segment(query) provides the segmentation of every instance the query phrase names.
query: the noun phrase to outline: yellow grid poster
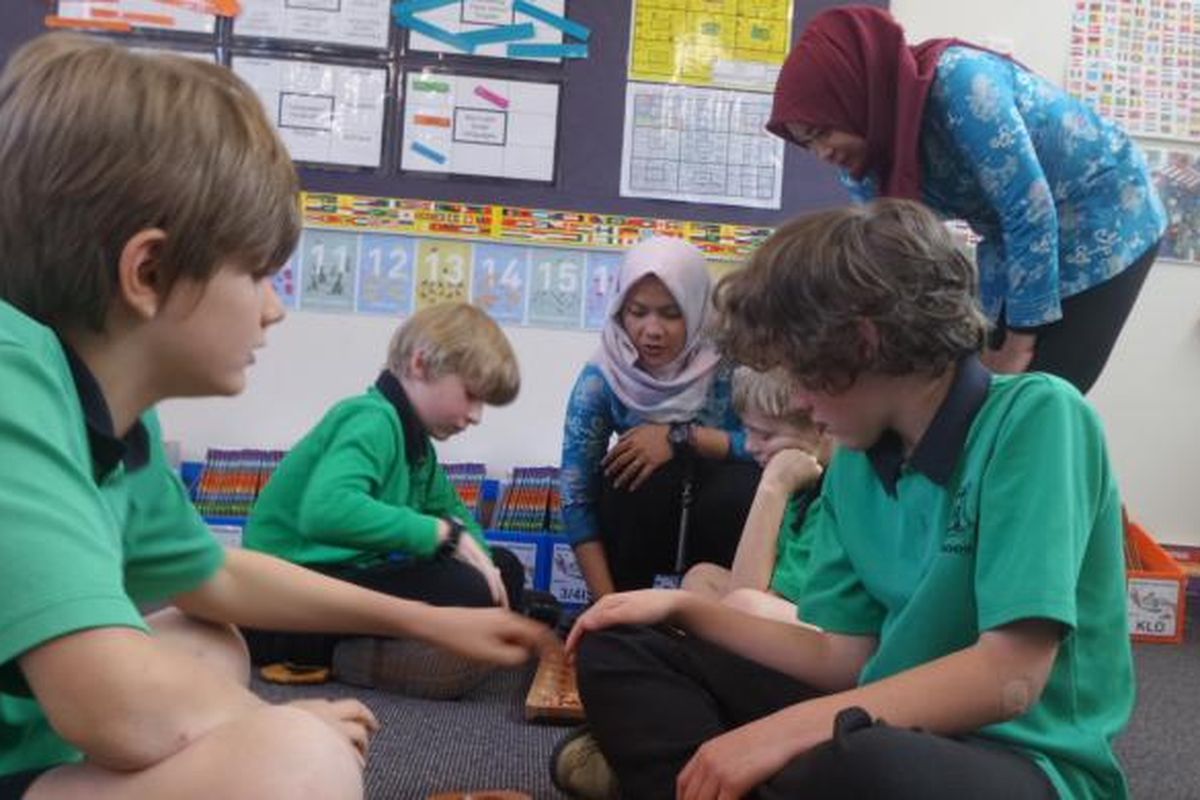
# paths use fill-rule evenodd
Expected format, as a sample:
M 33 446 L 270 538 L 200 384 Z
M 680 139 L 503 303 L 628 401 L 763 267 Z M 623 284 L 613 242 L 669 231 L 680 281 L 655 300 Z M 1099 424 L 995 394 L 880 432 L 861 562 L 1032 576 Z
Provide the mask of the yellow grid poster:
M 793 0 L 635 0 L 631 30 L 629 80 L 770 92 L 774 89 L 775 76 L 790 50 Z

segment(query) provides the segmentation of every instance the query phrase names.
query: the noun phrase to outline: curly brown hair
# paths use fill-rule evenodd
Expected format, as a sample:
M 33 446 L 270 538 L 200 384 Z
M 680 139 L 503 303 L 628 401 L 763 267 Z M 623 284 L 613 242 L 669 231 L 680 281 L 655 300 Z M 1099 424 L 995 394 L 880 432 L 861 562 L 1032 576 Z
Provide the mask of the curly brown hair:
M 717 339 L 730 357 L 761 370 L 782 366 L 809 388 L 834 392 L 844 390 L 864 371 L 895 375 L 922 372 L 937 375 L 964 356 L 982 349 L 988 325 L 978 306 L 976 270 L 942 222 L 919 202 L 886 198 L 870 204 L 807 214 L 783 225 L 755 252 L 744 269 L 728 274 L 716 288 Z

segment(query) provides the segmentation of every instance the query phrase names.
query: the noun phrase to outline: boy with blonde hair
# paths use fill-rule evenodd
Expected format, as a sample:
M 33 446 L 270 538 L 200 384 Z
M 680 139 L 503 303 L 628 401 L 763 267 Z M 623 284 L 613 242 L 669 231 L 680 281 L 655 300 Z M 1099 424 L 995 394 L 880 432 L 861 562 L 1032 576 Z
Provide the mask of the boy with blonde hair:
M 501 663 L 520 663 L 540 640 L 542 628 L 502 610 L 440 609 L 367 591 L 258 553 L 222 550 L 206 528 L 166 460 L 153 405 L 169 397 L 237 394 L 267 328 L 284 317 L 269 278 L 295 247 L 299 226 L 295 169 L 252 90 L 225 68 L 191 59 L 134 53 L 112 43 L 54 33 L 30 42 L 12 56 L 0 78 L 0 459 L 0 795 L 6 798 L 361 797 L 364 755 L 376 722 L 368 708 L 353 700 L 267 704 L 247 690 L 248 662 L 234 625 L 421 637 L 466 655 Z M 174 606 L 144 618 L 138 608 L 163 602 Z
M 245 528 L 244 546 L 283 558 L 340 579 L 392 595 L 444 606 L 518 606 L 524 581 L 524 567 L 510 551 L 488 546 L 477 521 L 462 501 L 438 461 L 431 439 L 445 440 L 482 421 L 483 404 L 504 405 L 514 400 L 521 384 L 515 354 L 495 320 L 473 305 L 456 302 L 433 305 L 415 313 L 392 335 L 385 367 L 367 392 L 337 402 L 286 455 L 259 496 Z M 311 665 L 335 665 L 335 673 L 354 682 L 424 694 L 455 695 L 472 685 L 471 673 L 464 673 L 462 682 L 450 679 L 446 664 L 434 658 L 424 667 L 412 664 L 412 647 L 402 643 L 359 642 L 338 648 L 342 636 L 246 631 L 253 662 L 291 661 Z M 365 665 L 404 658 L 404 674 L 366 676 Z M 444 672 L 445 685 L 437 685 L 439 671 Z
M 730 569 L 706 562 L 695 565 L 684 577 L 683 588 L 716 599 L 744 611 L 789 622 L 798 622 L 797 603 L 802 594 L 813 537 L 806 535 L 809 508 L 819 495 L 821 473 L 829 458 L 829 441 L 813 423 L 807 409 L 794 402 L 795 382 L 781 369 L 760 372 L 743 365 L 734 371 L 732 382 L 732 401 L 746 432 L 746 449 L 764 468 Z
M 838 443 L 816 507 L 809 574 L 800 604 L 802 618 L 820 631 L 752 616 L 688 592 L 643 592 L 605 597 L 580 617 L 566 645 L 578 649 L 579 688 L 593 734 L 627 798 L 921 798 L 1124 798 L 1128 790 L 1112 745 L 1133 709 L 1134 684 L 1126 615 L 1121 505 L 1098 416 L 1072 385 L 1047 374 L 991 375 L 978 360 L 987 328 L 976 302 L 976 271 L 934 214 L 912 201 L 886 200 L 801 217 L 780 227 L 717 291 L 723 342 L 732 357 L 760 368 L 783 367 L 798 380 L 796 398 Z M 582 760 L 567 771 L 565 747 L 557 766 L 561 778 L 598 773 Z

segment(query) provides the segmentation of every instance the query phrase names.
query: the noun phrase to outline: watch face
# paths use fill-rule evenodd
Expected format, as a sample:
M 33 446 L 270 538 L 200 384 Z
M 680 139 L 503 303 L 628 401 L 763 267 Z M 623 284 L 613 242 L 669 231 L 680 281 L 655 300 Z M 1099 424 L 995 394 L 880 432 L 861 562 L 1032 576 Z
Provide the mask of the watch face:
M 681 424 L 673 425 L 669 428 L 668 437 L 669 442 L 676 445 L 686 444 L 689 438 L 689 431 L 688 426 Z

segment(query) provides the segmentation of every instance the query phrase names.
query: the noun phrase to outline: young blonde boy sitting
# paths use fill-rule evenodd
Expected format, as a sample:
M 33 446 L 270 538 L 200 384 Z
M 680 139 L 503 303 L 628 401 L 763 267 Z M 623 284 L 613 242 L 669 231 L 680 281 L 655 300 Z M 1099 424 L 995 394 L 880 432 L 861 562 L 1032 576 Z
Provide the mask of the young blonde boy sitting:
M 718 600 L 752 614 L 798 624 L 797 603 L 803 592 L 812 537 L 805 536 L 807 511 L 818 495 L 823 467 L 829 461 L 831 442 L 813 423 L 806 409 L 797 409 L 792 398 L 794 385 L 782 369 L 761 372 L 742 366 L 733 375 L 732 402 L 746 429 L 746 447 L 764 469 L 730 570 L 712 563 L 697 563 L 684 577 L 682 588 Z
M 244 546 L 283 558 L 339 579 L 391 595 L 442 606 L 518 606 L 524 581 L 524 567 L 510 551 L 489 547 L 476 520 L 460 498 L 438 461 L 431 439 L 443 441 L 482 421 L 483 404 L 504 405 L 516 397 L 521 382 L 514 352 L 500 327 L 482 311 L 467 303 L 443 303 L 420 310 L 399 327 L 390 344 L 385 368 L 365 392 L 340 401 L 288 452 L 259 497 L 246 526 Z M 288 661 L 333 666 L 342 680 L 428 696 L 456 696 L 483 674 L 460 663 L 403 643 L 363 640 L 337 647 L 346 636 L 247 630 L 247 639 L 254 662 Z M 391 664 L 382 674 L 368 675 L 377 663 Z

